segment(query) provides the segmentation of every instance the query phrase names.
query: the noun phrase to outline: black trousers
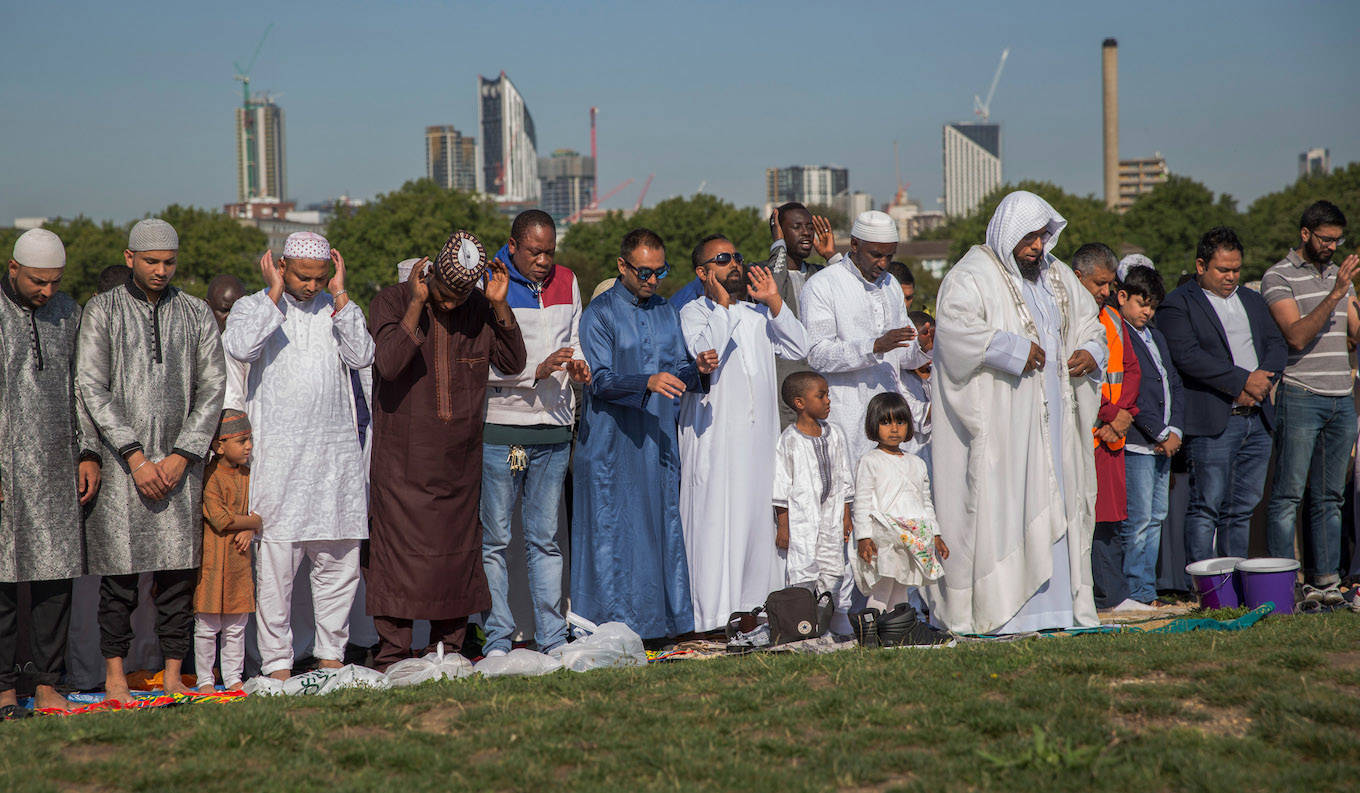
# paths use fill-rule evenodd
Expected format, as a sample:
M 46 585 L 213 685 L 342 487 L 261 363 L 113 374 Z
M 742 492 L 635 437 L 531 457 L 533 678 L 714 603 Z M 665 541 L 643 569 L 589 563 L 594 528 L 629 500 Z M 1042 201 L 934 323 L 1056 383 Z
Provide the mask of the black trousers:
M 69 579 L 30 582 L 26 584 L 0 583 L 0 692 L 16 689 L 20 671 L 32 674 L 37 685 L 56 686 L 64 671 L 73 581 Z M 15 664 L 18 647 L 19 589 L 21 585 L 29 588 L 31 606 L 28 619 L 29 659 L 22 670 Z
M 156 631 L 162 656 L 167 660 L 182 660 L 190 655 L 193 636 L 193 597 L 198 570 L 194 569 L 153 572 L 153 593 L 156 610 Z M 101 655 L 105 658 L 126 658 L 134 636 L 130 617 L 138 604 L 139 574 L 103 576 L 101 581 L 98 617 Z
M 1123 569 L 1123 549 L 1118 532 L 1121 522 L 1095 522 L 1091 557 L 1093 581 L 1093 592 L 1096 608 L 1101 609 L 1110 608 L 1122 602 L 1128 597 L 1127 581 Z

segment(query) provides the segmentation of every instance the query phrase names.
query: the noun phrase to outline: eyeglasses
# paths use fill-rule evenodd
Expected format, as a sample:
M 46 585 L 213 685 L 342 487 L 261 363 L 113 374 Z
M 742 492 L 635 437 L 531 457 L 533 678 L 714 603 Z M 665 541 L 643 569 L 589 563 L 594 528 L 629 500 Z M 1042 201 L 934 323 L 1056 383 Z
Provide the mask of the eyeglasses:
M 1314 233 L 1310 234 L 1322 247 L 1333 246 L 1339 247 L 1345 244 L 1346 236 L 1329 237 Z
M 725 265 L 735 261 L 736 264 L 741 265 L 745 262 L 742 254 L 738 252 L 731 253 L 725 252 L 717 255 L 701 263 L 703 264 L 714 263 L 721 265 Z
M 668 262 L 665 262 L 661 268 L 639 268 L 625 258 L 622 260 L 626 266 L 633 271 L 637 278 L 642 282 L 646 282 L 655 277 L 658 281 L 667 277 L 670 267 Z

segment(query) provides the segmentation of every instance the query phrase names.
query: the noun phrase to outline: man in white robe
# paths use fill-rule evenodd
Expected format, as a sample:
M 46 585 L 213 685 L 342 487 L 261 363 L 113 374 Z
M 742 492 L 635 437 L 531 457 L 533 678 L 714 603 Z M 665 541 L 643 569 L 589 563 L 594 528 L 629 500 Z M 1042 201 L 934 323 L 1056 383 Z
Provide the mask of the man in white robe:
M 1092 593 L 1090 559 L 1096 484 L 1090 435 L 1099 405 L 1099 379 L 1105 365 L 1104 335 L 1093 299 L 1069 267 L 1050 254 L 1066 222 L 1045 200 L 1029 192 L 1018 191 L 1003 198 L 988 226 L 986 245 L 974 246 L 945 276 L 938 293 L 932 382 L 934 483 L 949 485 L 936 490 L 936 510 L 941 534 L 951 550 L 942 581 L 927 589 L 934 623 L 960 633 L 1010 633 L 1098 624 Z
M 682 400 L 679 422 L 681 465 L 680 513 L 689 570 L 695 630 L 702 632 L 724 627 L 731 612 L 753 609 L 784 584 L 784 571 L 775 543 L 775 526 L 770 506 L 773 495 L 772 467 L 779 433 L 778 388 L 774 356 L 793 361 L 806 356 L 807 340 L 805 329 L 779 295 L 773 275 L 761 265 L 746 269 L 733 244 L 720 234 L 701 240 L 692 253 L 696 271 L 705 287 L 705 295 L 684 305 L 679 314 L 688 352 L 697 359 L 706 351 L 716 351 L 719 361 L 707 393 L 687 392 Z
M 375 349 L 361 310 L 347 298 L 343 259 L 319 234 L 300 232 L 289 236 L 279 267 L 267 251 L 260 263 L 267 289 L 240 299 L 232 308 L 222 340 L 227 354 L 249 365 L 245 406 L 255 433 L 250 506 L 264 522 L 256 554 L 257 638 L 264 673 L 282 679 L 290 674 L 294 659 L 290 619 L 294 577 L 305 555 L 311 562 L 310 579 L 315 625 L 314 657 L 327 669 L 341 666 L 349 633 L 349 617 L 359 580 L 359 546 L 367 534 L 367 493 L 364 455 L 358 434 L 350 370 L 370 366 Z
M 877 445 L 866 436 L 863 423 L 868 401 L 879 392 L 890 391 L 904 395 L 918 424 L 923 421 L 925 406 L 909 394 L 902 385 L 902 374 L 925 364 L 930 358 L 920 350 L 899 283 L 886 271 L 897 249 L 898 237 L 896 222 L 883 212 L 872 210 L 859 214 L 852 227 L 850 253 L 833 255 L 824 269 L 809 278 L 801 294 L 802 316 L 810 342 L 808 365 L 827 378 L 831 396 L 830 421 L 838 426 L 847 441 L 851 466 L 857 465 L 859 457 Z

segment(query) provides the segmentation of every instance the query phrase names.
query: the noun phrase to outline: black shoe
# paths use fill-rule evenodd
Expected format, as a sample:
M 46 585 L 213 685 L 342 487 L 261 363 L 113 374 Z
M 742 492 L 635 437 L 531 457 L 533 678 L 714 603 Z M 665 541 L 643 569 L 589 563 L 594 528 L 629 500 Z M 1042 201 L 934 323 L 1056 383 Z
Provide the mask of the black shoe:
M 28 718 L 33 716 L 33 711 L 18 705 L 7 705 L 0 708 L 0 720 L 8 721 Z
M 953 636 L 950 632 L 936 628 L 925 621 L 918 619 L 908 632 L 906 639 L 901 645 L 920 646 L 935 646 L 952 647 L 957 643 Z
M 898 603 L 892 610 L 882 614 L 878 620 L 878 638 L 880 646 L 893 647 L 907 643 L 908 636 L 912 629 L 918 622 L 918 617 L 915 609 L 906 603 Z
M 880 644 L 878 628 L 880 610 L 873 608 L 867 608 L 850 616 L 850 620 L 854 637 L 861 647 L 876 648 Z

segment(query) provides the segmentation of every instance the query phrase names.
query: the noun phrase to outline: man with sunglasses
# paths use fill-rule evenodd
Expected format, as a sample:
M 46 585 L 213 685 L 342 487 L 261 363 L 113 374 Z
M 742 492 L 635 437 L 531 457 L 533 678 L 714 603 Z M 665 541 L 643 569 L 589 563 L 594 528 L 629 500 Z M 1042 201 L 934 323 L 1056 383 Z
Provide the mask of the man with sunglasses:
M 783 587 L 784 570 L 775 545 L 772 514 L 773 480 L 770 471 L 780 430 L 775 406 L 779 387 L 774 358 L 800 359 L 806 356 L 807 334 L 779 293 L 773 275 L 761 264 L 747 268 L 732 242 L 720 234 L 712 234 L 695 246 L 692 257 L 706 294 L 682 308 L 679 316 L 688 348 L 696 356 L 713 349 L 720 360 L 707 393 L 687 393 L 681 402 L 679 436 L 681 460 L 680 513 L 684 532 L 696 632 L 722 628 L 732 612 L 750 610 L 762 604 L 770 592 Z
M 1360 272 L 1360 257 L 1352 253 L 1338 266 L 1332 259 L 1345 240 L 1346 217 L 1335 204 L 1324 200 L 1307 207 L 1300 220 L 1300 246 L 1264 273 L 1261 292 L 1288 345 L 1288 361 L 1276 398 L 1275 439 L 1277 458 L 1267 515 L 1267 543 L 1270 556 L 1294 558 L 1295 519 L 1304 490 L 1312 477 L 1312 505 L 1308 521 L 1312 561 L 1305 572 L 1310 579 L 1304 587 L 1304 599 L 1338 606 L 1345 600 L 1339 588 L 1341 516 L 1348 459 L 1356 437 L 1356 419 L 1348 345 L 1360 339 L 1360 321 L 1352 279 Z
M 581 350 L 592 375 L 584 390 L 583 410 L 574 461 L 573 536 L 571 546 L 571 599 L 573 612 L 597 623 L 619 620 L 647 639 L 661 639 L 692 631 L 694 623 L 678 500 L 680 465 L 676 425 L 679 398 L 688 391 L 700 390 L 717 363 L 717 353 L 709 349 L 692 358 L 688 354 L 675 307 L 656 293 L 658 282 L 669 273 L 663 241 L 655 232 L 641 227 L 625 234 L 617 262 L 618 281 L 588 304 L 579 323 Z

